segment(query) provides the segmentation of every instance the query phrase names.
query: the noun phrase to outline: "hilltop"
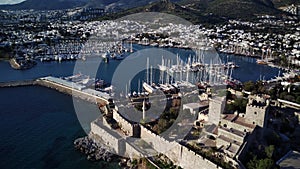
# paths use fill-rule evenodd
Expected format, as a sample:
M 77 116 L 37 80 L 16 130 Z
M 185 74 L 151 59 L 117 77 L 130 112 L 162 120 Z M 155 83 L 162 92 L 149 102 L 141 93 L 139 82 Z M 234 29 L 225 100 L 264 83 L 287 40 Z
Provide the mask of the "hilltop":
M 275 8 L 273 2 L 270 0 L 183 0 L 183 1 L 179 3 L 187 8 L 193 9 L 200 12 L 204 14 L 213 14 L 221 17 L 236 18 L 251 19 L 256 17 L 256 15 L 266 14 L 271 15 L 278 15 L 282 13 L 282 12 Z
M 158 0 L 50 0 L 26 0 L 22 2 L 17 4 L 9 5 L 0 5 L 0 9 L 13 10 L 22 10 L 26 9 L 43 10 L 68 9 L 78 7 L 97 7 L 104 8 L 110 10 L 118 11 L 136 7 L 141 6 L 147 5 Z M 173 2 L 180 1 L 178 0 L 173 0 Z
M 132 14 L 142 12 L 159 12 L 171 14 L 181 17 L 193 23 L 212 23 L 221 22 L 225 20 L 219 17 L 215 17 L 214 15 L 205 16 L 201 11 L 194 10 L 190 8 L 186 8 L 176 3 L 174 3 L 168 0 L 161 0 L 156 2 L 155 2 L 145 6 L 139 7 L 134 8 L 115 13 L 99 18 L 100 20 L 111 19 L 115 19 Z
M 293 4 L 300 5 L 300 0 L 167 0 L 167 2 L 177 3 L 184 8 L 188 8 L 202 13 L 211 13 L 222 16 L 227 16 L 231 17 L 240 16 L 246 16 L 264 13 L 271 14 L 278 13 L 277 8 Z M 158 2 L 162 0 L 50 0 L 26 0 L 18 4 L 8 5 L 0 5 L 0 9 L 20 10 L 23 9 L 47 10 L 60 9 L 66 9 L 78 7 L 97 7 L 104 8 L 111 11 L 117 11 L 126 10 L 131 8 L 142 7 L 147 7 L 151 4 Z
M 248 20 L 255 19 L 257 15 L 263 15 L 263 14 L 280 16 L 285 13 L 278 9 L 280 7 L 295 4 L 300 4 L 300 0 L 54 0 L 50 1 L 46 0 L 27 0 L 21 3 L 13 5 L 0 5 L 0 9 L 9 9 L 13 10 L 28 9 L 42 10 L 65 9 L 80 7 L 99 7 L 114 13 L 99 19 L 114 19 L 134 13 L 150 11 L 153 12 L 163 12 L 176 15 L 194 23 L 204 23 L 202 22 L 216 23 L 231 19 L 239 19 Z
M 193 23 L 220 23 L 229 19 L 238 19 L 249 20 L 256 19 L 258 15 L 271 15 L 280 16 L 285 13 L 275 7 L 279 4 L 274 4 L 272 0 L 185 0 L 175 3 L 170 0 L 159 0 L 161 1 L 154 2 L 144 6 L 133 8 L 119 12 L 108 15 L 99 19 L 114 19 L 131 14 L 141 12 L 162 12 L 171 14 L 176 15 L 185 19 Z M 283 4 L 289 4 L 282 2 L 286 0 L 281 0 L 280 3 Z

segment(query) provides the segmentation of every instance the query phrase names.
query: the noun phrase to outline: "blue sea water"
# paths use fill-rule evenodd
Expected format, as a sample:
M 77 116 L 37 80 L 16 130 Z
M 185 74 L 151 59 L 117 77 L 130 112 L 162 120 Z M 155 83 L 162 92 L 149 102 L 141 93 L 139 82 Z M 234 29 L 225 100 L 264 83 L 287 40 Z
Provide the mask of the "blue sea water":
M 119 166 L 113 163 L 111 164 L 104 162 L 89 162 L 84 155 L 74 149 L 73 142 L 76 138 L 87 135 L 78 121 L 74 110 L 72 98 L 69 96 L 44 87 L 34 86 L 30 87 L 0 88 L 0 130 L 1 134 L 0 145 L 0 168 L 7 169 L 24 169 L 45 168 L 51 169 L 58 168 L 62 169 L 103 168 L 116 168 Z M 77 100 L 85 111 L 84 113 L 94 112 L 94 106 L 87 102 L 81 100 Z M 94 119 L 86 119 L 84 128 L 88 130 L 89 123 Z
M 89 123 L 99 115 L 95 111 L 95 105 L 81 100 L 74 100 L 79 104 L 81 108 L 79 113 L 86 113 L 86 117 L 79 122 L 77 118 L 78 111 L 74 109 L 72 97 L 44 87 L 36 86 L 28 87 L 0 88 L 0 131 L 1 135 L 0 140 L 0 168 L 7 169 L 22 169 L 47 168 L 51 169 L 56 168 L 62 169 L 91 168 L 117 168 L 118 164 L 110 164 L 103 162 L 91 162 L 87 160 L 85 156 L 73 148 L 73 141 L 77 138 L 86 135 L 85 131 L 89 131 Z M 32 69 L 21 71 L 12 69 L 7 61 L 0 61 L 0 82 L 4 82 L 27 79 L 33 79 L 51 75 L 59 77 L 72 75 L 75 62 L 67 62 L 59 63 L 55 62 L 43 63 L 39 63 Z M 256 64 L 255 59 L 231 55 L 228 55 L 228 61 L 233 61 L 241 67 L 233 71 L 233 77 L 242 81 L 257 80 L 262 76 L 267 80 L 277 76 L 279 71 L 278 69 Z M 108 64 L 102 64 L 98 71 L 97 76 L 109 82 L 113 73 L 120 61 L 112 61 Z M 100 60 L 97 58 L 89 58 L 86 62 L 79 63 L 88 69 L 91 64 L 95 64 Z M 190 51 L 186 51 L 177 49 L 169 49 L 171 52 L 190 55 Z M 220 56 L 223 61 L 227 61 L 227 55 L 221 54 Z M 140 46 L 134 46 L 140 49 L 145 48 Z

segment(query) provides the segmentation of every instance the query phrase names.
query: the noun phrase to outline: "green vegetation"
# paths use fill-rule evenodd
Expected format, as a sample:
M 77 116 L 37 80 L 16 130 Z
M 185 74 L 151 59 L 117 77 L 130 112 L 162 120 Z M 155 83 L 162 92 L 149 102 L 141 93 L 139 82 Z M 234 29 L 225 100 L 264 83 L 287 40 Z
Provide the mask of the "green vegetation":
M 170 109 L 163 112 L 160 118 L 157 123 L 153 127 L 153 131 L 158 134 L 160 134 L 167 130 L 175 121 L 178 115 L 179 111 L 179 109 L 175 108 L 170 108 Z
M 146 158 L 143 158 L 142 161 L 142 166 L 148 169 L 156 169 L 156 167 L 149 162 Z
M 274 159 L 272 159 L 275 151 L 275 147 L 274 145 L 270 145 L 270 146 L 265 147 L 264 151 L 259 155 L 263 157 L 259 158 L 255 155 L 251 154 L 251 156 L 253 156 L 249 162 L 247 164 L 247 168 L 250 169 L 275 169 L 280 167 L 276 166 Z
M 185 19 L 195 24 L 202 23 L 206 23 L 213 24 L 222 23 L 229 18 L 233 18 L 238 19 L 251 20 L 256 19 L 256 16 L 264 14 L 273 15 L 280 15 L 282 12 L 274 8 L 272 3 L 262 0 L 252 1 L 254 0 L 216 0 L 212 1 L 202 0 L 184 0 L 178 3 L 173 3 L 169 1 L 164 2 L 160 1 L 155 2 L 145 6 L 136 7 L 134 8 L 111 14 L 98 18 L 100 20 L 115 19 L 132 14 L 142 12 L 161 12 L 175 15 Z
M 293 85 L 286 86 L 286 87 L 279 84 L 275 86 L 267 93 L 271 96 L 272 99 L 277 99 L 277 98 L 293 102 L 300 104 L 300 86 L 291 86 Z M 295 81 L 298 79 L 294 79 Z
M 237 98 L 233 100 L 232 103 L 226 105 L 226 110 L 229 112 L 233 112 L 238 111 L 240 113 L 244 113 L 246 112 L 246 108 L 248 101 L 247 99 L 243 98 Z
M 97 19 L 98 20 L 107 20 L 116 19 L 133 14 L 143 12 L 160 12 L 175 15 L 179 17 L 183 18 L 188 21 L 189 21 L 194 24 L 203 23 L 219 23 L 224 22 L 224 19 L 222 18 L 211 15 L 208 15 L 204 16 L 202 11 L 193 10 L 188 8 L 184 8 L 177 4 L 176 4 L 169 1 L 166 2 L 158 1 L 148 5 L 134 8 L 123 11 L 117 13 L 113 13 L 108 15 L 103 16 Z
M 249 0 L 213 0 L 209 5 L 206 11 L 209 12 L 213 13 L 220 16 L 225 16 L 231 18 L 235 18 L 239 17 L 240 18 L 247 19 L 256 18 L 256 16 L 254 15 L 261 14 L 269 14 L 273 15 L 274 14 L 278 14 L 279 12 L 271 6 L 267 6 L 266 4 L 261 3 L 257 1 Z
M 139 159 L 134 159 L 131 161 L 131 165 L 130 168 L 139 168 L 152 169 L 156 169 L 156 167 L 151 164 L 146 158 L 141 158 Z
M 256 157 L 256 156 L 248 163 L 247 164 L 247 168 L 250 169 L 275 169 L 276 167 L 274 165 L 274 161 L 272 159 L 268 158 L 258 160 Z
M 266 141 L 268 145 L 273 145 L 280 146 L 281 141 L 280 136 L 274 131 L 269 129 L 265 131 L 265 134 L 264 138 Z
M 243 163 L 246 164 L 247 168 L 250 169 L 277 169 L 280 167 L 276 165 L 276 161 L 277 161 L 285 154 L 289 151 L 291 147 L 290 142 L 286 140 L 280 136 L 278 131 L 271 128 L 268 128 L 264 130 L 262 137 L 260 136 L 256 136 L 262 138 L 256 140 L 254 143 L 250 145 L 249 150 L 249 151 L 246 156 L 243 160 Z
M 155 161 L 155 165 L 156 163 L 160 168 L 167 169 L 181 169 L 181 167 L 174 165 L 172 161 L 167 157 L 163 154 L 160 154 L 154 157 Z
M 256 18 L 256 15 L 261 14 L 277 15 L 281 13 L 280 11 L 275 8 L 274 7 L 273 3 L 269 0 L 215 0 L 209 1 L 205 0 L 184 0 L 179 4 L 185 5 L 202 13 L 206 15 L 210 15 L 211 13 L 217 16 L 221 16 L 229 18 L 237 18 L 246 20 L 248 19 L 252 19 Z
M 264 82 L 260 81 L 258 81 L 255 83 L 252 81 L 248 81 L 244 83 L 244 90 L 252 93 L 253 94 L 263 94 L 267 92 L 266 87 Z

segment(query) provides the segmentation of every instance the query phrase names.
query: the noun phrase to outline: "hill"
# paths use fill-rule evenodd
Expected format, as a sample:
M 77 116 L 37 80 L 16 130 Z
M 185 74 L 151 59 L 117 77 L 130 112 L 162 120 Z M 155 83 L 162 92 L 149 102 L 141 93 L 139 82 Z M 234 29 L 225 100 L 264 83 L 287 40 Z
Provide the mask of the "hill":
M 86 4 L 86 0 L 45 0 L 27 0 L 20 3 L 11 5 L 0 5 L 0 9 L 11 10 L 23 10 L 27 9 L 42 10 L 50 10 L 63 9 L 67 9 L 82 6 Z
M 290 5 L 295 4 L 296 5 L 300 5 L 300 1 L 298 0 L 272 0 L 273 3 L 276 8 L 277 8 Z
M 99 7 L 104 8 L 108 10 L 118 11 L 136 7 L 140 6 L 144 6 L 159 0 L 26 0 L 22 2 L 17 4 L 9 5 L 0 5 L 0 9 L 13 10 L 31 9 L 38 10 L 48 10 L 63 9 L 67 9 L 77 7 Z M 175 2 L 180 0 L 173 0 Z
M 217 23 L 225 21 L 223 20 L 225 19 L 218 17 L 213 16 L 215 15 L 209 15 L 205 16 L 199 11 L 184 7 L 172 2 L 169 0 L 160 0 L 158 1 L 145 6 L 139 7 L 134 8 L 115 13 L 102 17 L 98 18 L 101 20 L 110 19 L 115 19 L 132 14 L 142 12 L 159 12 L 171 14 L 178 16 L 187 20 L 193 23 Z
M 277 15 L 281 13 L 278 9 L 274 8 L 274 3 L 270 0 L 183 0 L 180 4 L 188 8 L 190 8 L 198 11 L 204 14 L 213 14 L 222 17 L 232 18 L 236 18 L 251 19 L 256 17 L 256 15 L 266 14 L 273 15 Z
M 114 19 L 131 14 L 141 12 L 162 12 L 176 15 L 185 19 L 193 23 L 212 23 L 214 24 L 222 22 L 229 19 L 234 19 L 251 20 L 256 19 L 258 15 L 273 15 L 280 16 L 285 13 L 275 7 L 279 4 L 274 4 L 273 1 L 280 1 L 278 0 L 183 0 L 179 2 L 174 3 L 170 0 L 161 0 L 145 6 L 139 7 L 134 8 L 120 12 L 111 14 L 99 19 Z M 281 4 L 288 4 L 287 0 L 281 0 Z
M 136 7 L 148 5 L 148 4 L 157 1 L 155 0 L 89 0 L 85 6 L 86 7 L 100 7 L 105 8 L 109 10 L 113 10 L 115 11 L 127 9 Z
M 276 8 L 293 4 L 300 4 L 300 0 L 169 0 L 174 3 L 177 3 L 183 7 L 191 10 L 200 12 L 204 14 L 208 14 L 212 13 L 216 15 L 229 17 L 242 16 L 248 16 L 258 14 L 275 14 L 279 12 L 276 9 Z M 149 4 L 161 1 L 159 0 L 50 0 L 27 0 L 18 4 L 10 5 L 0 5 L 0 9 L 8 9 L 12 10 L 29 9 L 42 10 L 61 9 L 65 9 L 77 7 L 99 7 L 104 8 L 111 11 L 118 11 L 144 6 L 149 6 Z
M 276 8 L 293 4 L 300 4 L 300 0 L 162 0 L 91 0 L 51 0 L 53 1 L 45 0 L 27 0 L 21 3 L 13 5 L 0 5 L 0 9 L 10 9 L 14 10 L 27 9 L 43 10 L 60 9 L 65 9 L 77 7 L 100 7 L 105 9 L 114 13 L 104 17 L 105 19 L 116 18 L 130 14 L 140 12 L 150 11 L 153 12 L 163 12 L 179 16 L 194 23 L 201 23 L 205 22 L 214 23 L 221 22 L 227 19 L 233 18 L 234 19 L 239 19 L 250 20 L 256 18 L 257 15 L 265 14 L 272 15 L 280 15 L 284 13 Z

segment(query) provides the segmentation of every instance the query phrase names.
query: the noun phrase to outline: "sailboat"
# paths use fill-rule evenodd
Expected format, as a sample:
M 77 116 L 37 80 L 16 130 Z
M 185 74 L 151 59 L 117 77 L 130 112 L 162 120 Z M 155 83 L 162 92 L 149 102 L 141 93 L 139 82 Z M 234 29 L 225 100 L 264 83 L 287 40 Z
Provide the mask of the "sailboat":
M 266 65 L 268 64 L 267 54 L 266 57 L 267 58 L 264 58 L 264 54 L 265 50 L 263 48 L 262 50 L 262 54 L 261 59 L 257 59 L 256 63 L 257 61 L 257 64 Z
M 166 71 L 167 67 L 164 62 L 164 59 L 162 55 L 162 61 L 161 65 L 158 65 L 159 69 L 162 71 Z
M 149 85 L 149 58 L 147 58 L 147 64 L 146 71 L 147 81 L 143 83 L 143 87 L 147 92 L 151 94 L 152 93 L 156 92 L 156 88 L 155 90 L 150 84 L 152 84 L 152 67 L 150 73 L 151 82 Z

